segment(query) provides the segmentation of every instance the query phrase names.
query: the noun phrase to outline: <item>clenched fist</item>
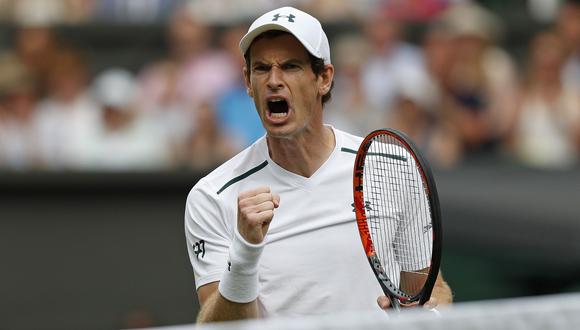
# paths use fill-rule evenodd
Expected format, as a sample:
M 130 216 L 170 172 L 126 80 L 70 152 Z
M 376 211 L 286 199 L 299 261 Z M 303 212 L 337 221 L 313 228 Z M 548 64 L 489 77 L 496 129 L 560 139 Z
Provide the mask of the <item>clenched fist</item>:
M 274 209 L 278 207 L 280 202 L 280 198 L 278 194 L 271 192 L 269 187 L 266 186 L 242 192 L 238 195 L 238 230 L 241 236 L 248 242 L 254 244 L 258 244 L 262 242 L 267 232 L 274 215 Z

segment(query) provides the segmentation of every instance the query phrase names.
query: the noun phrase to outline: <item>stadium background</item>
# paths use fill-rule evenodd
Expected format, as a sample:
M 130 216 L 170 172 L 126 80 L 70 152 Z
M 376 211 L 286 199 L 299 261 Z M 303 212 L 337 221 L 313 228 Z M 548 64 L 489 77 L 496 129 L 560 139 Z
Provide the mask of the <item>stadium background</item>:
M 137 170 L 121 169 L 19 167 L 3 162 L 0 174 L 0 311 L 0 328 L 15 329 L 83 328 L 92 329 L 174 325 L 194 322 L 197 309 L 192 273 L 186 252 L 183 231 L 183 207 L 188 190 L 214 166 L 191 166 L 182 163 L 170 167 Z M 578 162 L 566 168 L 550 169 L 531 167 L 501 153 L 474 153 L 450 167 L 442 166 L 435 170 L 443 209 L 445 233 L 443 270 L 458 302 L 580 291 L 580 205 L 578 201 L 580 177 Z M 51 28 L 60 39 L 82 51 L 92 76 L 112 67 L 122 67 L 137 75 L 148 64 L 168 54 L 167 20 L 182 1 L 145 1 L 151 10 L 89 16 L 73 21 L 51 21 Z M 551 18 L 546 4 L 543 14 L 534 13 L 534 1 L 488 1 L 477 2 L 501 18 L 504 34 L 498 44 L 511 55 L 520 69 L 525 66 L 528 46 L 533 35 L 553 25 L 558 6 L 554 6 Z M 239 23 L 233 12 L 249 17 L 272 5 L 258 0 L 254 8 L 241 1 L 217 1 L 218 5 L 203 5 L 204 1 L 190 1 L 209 14 L 227 11 L 232 16 L 216 14 L 209 25 L 214 41 L 234 22 Z M 0 49 L 7 53 L 13 49 L 19 24 L 4 11 L 0 29 Z M 421 43 L 429 18 L 406 21 L 404 39 L 415 44 Z M 331 41 L 342 33 L 359 31 L 351 20 L 326 18 Z M 369 8 L 388 1 L 365 1 Z M 104 5 L 131 1 L 93 1 Z M 1 8 L 10 8 L 10 1 L 0 1 Z M 449 5 L 454 1 L 424 1 Z M 309 1 L 291 3 L 308 7 Z

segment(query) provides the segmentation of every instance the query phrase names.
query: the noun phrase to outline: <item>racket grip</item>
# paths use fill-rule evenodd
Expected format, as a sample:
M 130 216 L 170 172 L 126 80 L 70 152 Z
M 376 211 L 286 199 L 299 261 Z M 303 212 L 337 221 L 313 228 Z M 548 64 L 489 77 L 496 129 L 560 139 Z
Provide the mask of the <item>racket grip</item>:
M 392 309 L 398 312 L 401 308 L 399 300 L 396 299 L 390 295 L 387 295 L 389 298 Z

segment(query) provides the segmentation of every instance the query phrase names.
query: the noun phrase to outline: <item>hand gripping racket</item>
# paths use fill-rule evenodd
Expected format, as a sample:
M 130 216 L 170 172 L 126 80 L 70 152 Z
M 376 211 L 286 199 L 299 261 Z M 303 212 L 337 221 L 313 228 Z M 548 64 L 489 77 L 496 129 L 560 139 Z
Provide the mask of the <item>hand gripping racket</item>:
M 416 303 L 422 305 L 429 299 L 439 271 L 441 255 L 441 238 L 442 234 L 440 208 L 434 179 L 426 161 L 419 153 L 417 148 L 405 134 L 391 129 L 382 129 L 371 132 L 362 142 L 357 153 L 354 168 L 353 181 L 354 203 L 358 227 L 363 246 L 370 265 L 384 293 L 389 298 L 394 309 L 399 310 L 401 305 Z

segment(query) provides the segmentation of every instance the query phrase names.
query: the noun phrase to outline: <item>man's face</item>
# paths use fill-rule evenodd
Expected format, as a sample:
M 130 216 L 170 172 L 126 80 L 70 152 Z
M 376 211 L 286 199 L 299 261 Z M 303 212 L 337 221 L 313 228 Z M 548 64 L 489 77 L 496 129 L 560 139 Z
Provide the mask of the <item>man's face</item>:
M 269 136 L 290 138 L 306 129 L 322 122 L 322 110 L 321 97 L 329 90 L 332 79 L 332 69 L 327 69 L 322 75 L 316 76 L 312 70 L 309 56 L 306 50 L 296 38 L 289 34 L 284 34 L 271 38 L 261 38 L 255 41 L 250 49 L 251 66 L 243 69 L 249 94 L 254 100 L 258 113 Z

